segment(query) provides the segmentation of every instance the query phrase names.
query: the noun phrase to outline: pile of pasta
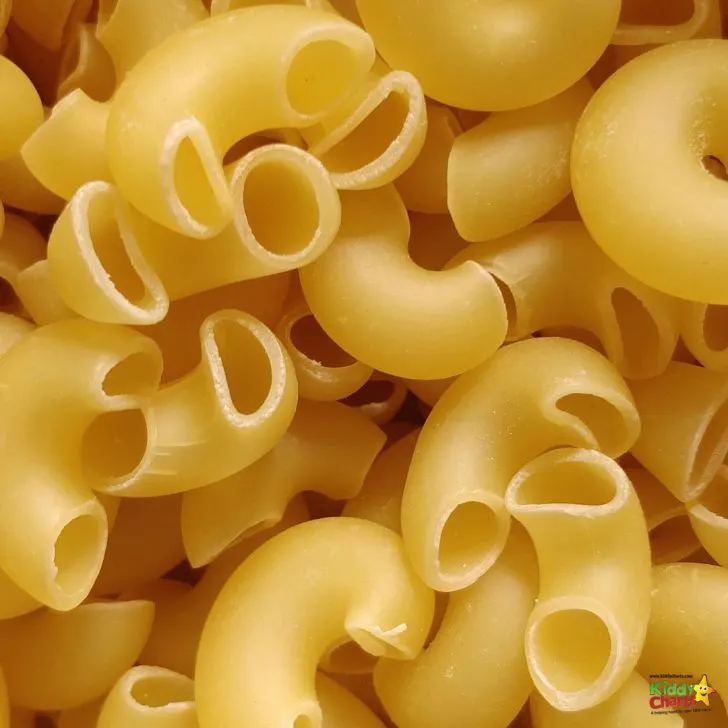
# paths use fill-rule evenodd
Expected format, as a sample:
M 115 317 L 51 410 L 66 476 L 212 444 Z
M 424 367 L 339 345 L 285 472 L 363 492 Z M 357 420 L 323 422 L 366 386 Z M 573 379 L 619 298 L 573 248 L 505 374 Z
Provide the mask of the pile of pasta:
M 725 0 L 210 0 L 0 0 L 0 728 L 616 728 L 728 726 L 728 318 L 728 41 L 721 38 Z M 668 675 L 711 685 L 709 697 L 685 710 L 651 699 L 650 677 Z

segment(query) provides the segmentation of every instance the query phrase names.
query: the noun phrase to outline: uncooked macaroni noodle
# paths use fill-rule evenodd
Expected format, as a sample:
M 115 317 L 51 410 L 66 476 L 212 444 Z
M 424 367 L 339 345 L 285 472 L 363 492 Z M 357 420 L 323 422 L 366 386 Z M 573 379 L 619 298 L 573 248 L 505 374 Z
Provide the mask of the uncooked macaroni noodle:
M 653 728 L 725 728 L 728 724 L 728 464 L 728 148 L 723 127 L 728 116 L 728 0 L 0 0 L 0 728 Z

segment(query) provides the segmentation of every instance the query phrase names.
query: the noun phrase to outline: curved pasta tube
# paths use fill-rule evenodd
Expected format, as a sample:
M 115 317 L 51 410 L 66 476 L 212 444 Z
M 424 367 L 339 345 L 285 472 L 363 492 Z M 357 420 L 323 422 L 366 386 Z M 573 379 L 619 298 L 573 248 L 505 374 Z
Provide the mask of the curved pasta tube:
M 571 448 L 553 450 L 537 457 L 514 476 L 504 496 L 508 511 L 528 529 L 538 556 L 540 587 L 537 606 L 531 611 L 525 636 L 526 661 L 536 688 L 551 705 L 562 711 L 582 711 L 602 703 L 617 691 L 635 668 L 644 641 L 650 612 L 651 564 L 647 525 L 636 493 L 620 465 L 597 451 Z
M 23 159 L 29 170 L 40 183 L 60 197 L 67 200 L 71 199 L 81 185 L 93 181 L 111 181 L 105 155 L 105 132 L 109 106 L 91 99 L 84 90 L 76 89 L 54 106 L 50 115 L 25 142 L 21 151 Z
M 59 0 L 50 4 L 42 0 L 13 0 L 12 7 L 12 21 L 38 44 L 48 49 L 52 50 L 60 48 L 70 28 L 76 23 L 84 20 L 89 13 L 92 5 L 92 0 Z
M 691 302 L 684 302 L 682 311 L 681 332 L 682 339 L 690 352 L 698 362 L 708 369 L 720 372 L 728 371 L 728 338 L 726 334 L 728 319 L 728 307 L 720 305 L 703 304 Z
M 665 44 L 692 39 L 703 29 L 720 6 L 718 0 L 691 0 L 693 11 L 689 18 L 683 22 L 672 24 L 638 23 L 621 21 L 615 31 L 611 41 L 614 46 L 633 46 Z M 637 2 L 632 14 L 640 15 L 641 6 L 646 6 L 645 2 Z M 625 4 L 627 8 L 636 3 L 629 2 Z M 718 38 L 720 25 L 718 20 Z M 670 6 L 665 6 L 668 11 Z
M 531 106 L 554 96 L 572 85 L 590 69 L 608 46 L 618 22 L 621 3 L 617 0 L 599 0 L 586 7 L 576 0 L 555 0 L 547 3 L 530 0 L 523 0 L 515 5 L 489 2 L 475 6 L 467 0 L 454 0 L 445 7 L 437 0 L 412 4 L 407 0 L 357 0 L 357 7 L 365 28 L 372 35 L 378 51 L 390 66 L 410 71 L 419 79 L 427 96 L 443 103 L 466 109 L 496 111 Z
M 198 724 L 194 700 L 194 682 L 188 677 L 160 667 L 138 665 L 128 670 L 116 683 L 107 696 L 99 715 L 97 728 L 181 728 L 197 728 Z
M 62 711 L 56 718 L 56 728 L 97 728 L 97 723 L 100 711 L 103 704 L 103 700 L 99 700 L 82 706 Z
M 134 664 L 150 632 L 154 614 L 154 606 L 150 601 L 132 601 L 87 603 L 67 613 L 44 610 L 13 620 L 0 622 L 0 653 L 11 702 L 21 707 L 47 711 L 70 709 L 98 699 L 108 691 L 120 675 Z
M 241 9 L 260 5 L 275 4 L 281 4 L 279 0 L 248 0 L 210 0 L 210 14 L 215 15 Z M 328 2 L 328 0 L 283 0 L 283 4 L 298 5 L 315 10 L 323 10 L 334 11 L 334 9 Z
M 728 469 L 724 464 L 706 489 L 697 500 L 687 503 L 685 507 L 695 534 L 706 551 L 722 566 L 728 565 Z
M 63 210 L 64 200 L 45 188 L 34 176 L 27 167 L 19 152 L 10 157 L 0 160 L 0 199 L 5 205 L 32 213 L 57 215 Z
M 147 54 L 121 84 L 112 103 L 107 132 L 107 152 L 110 169 L 124 196 L 139 210 L 162 225 L 194 237 L 207 238 L 219 232 L 232 218 L 232 198 L 219 161 L 236 140 L 268 128 L 308 126 L 317 122 L 361 81 L 374 59 L 372 39 L 358 27 L 329 13 L 290 6 L 273 6 L 248 9 L 220 15 L 170 37 Z M 160 87 L 168 89 L 164 106 L 156 103 Z
M 638 280 L 672 295 L 704 303 L 728 304 L 728 293 L 724 285 L 728 256 L 723 247 L 723 232 L 728 226 L 728 217 L 723 211 L 727 197 L 723 181 L 706 172 L 702 159 L 710 154 L 722 155 L 722 142 L 717 133 L 725 104 L 719 91 L 728 72 L 728 50 L 720 40 L 695 40 L 654 49 L 616 72 L 596 93 L 577 126 L 572 153 L 572 180 L 574 195 L 584 222 L 597 243 L 619 265 Z M 681 179 L 680 185 L 667 184 L 667 179 Z M 670 223 L 679 214 L 681 226 Z
M 229 578 L 242 562 L 258 549 L 262 544 L 294 525 L 310 519 L 303 498 L 299 497 L 292 501 L 283 518 L 277 525 L 257 533 L 226 550 L 206 568 L 200 580 L 194 587 L 176 581 L 160 580 L 140 588 L 134 596 L 152 600 L 155 604 L 155 621 L 149 638 L 139 658 L 142 663 L 162 666 L 189 676 L 194 676 L 196 658 L 200 637 L 209 612 L 219 593 Z
M 294 496 L 304 491 L 315 490 L 334 500 L 352 499 L 361 489 L 366 475 L 385 442 L 385 434 L 364 415 L 337 402 L 314 402 L 301 400 L 289 428 L 269 453 L 248 467 L 222 481 L 185 493 L 182 507 L 182 530 L 186 553 L 191 564 L 196 567 L 209 563 L 229 546 L 259 530 L 269 528 L 279 522 Z
M 112 184 L 101 181 L 86 183 L 79 188 L 54 225 L 48 241 L 48 260 L 54 285 L 65 304 L 77 313 L 87 318 L 108 323 L 139 324 L 147 325 L 161 321 L 168 311 L 169 297 L 156 272 L 147 263 L 142 252 L 129 232 L 128 222 L 123 213 L 123 203 Z
M 728 638 L 728 627 L 724 613 L 725 594 L 728 587 L 728 572 L 722 567 L 702 564 L 681 563 L 658 566 L 653 569 L 652 588 L 652 606 L 646 640 L 639 662 L 639 672 L 645 677 L 656 674 L 671 673 L 693 675 L 697 682 L 702 674 L 707 674 L 711 684 L 721 696 L 728 694 L 728 674 L 725 656 L 725 645 Z
M 357 391 L 343 400 L 345 404 L 358 410 L 377 425 L 384 425 L 395 417 L 404 403 L 408 392 L 407 388 L 403 382 L 396 378 L 380 372 L 374 372 L 371 378 Z
M 76 316 L 75 312 L 68 308 L 56 291 L 51 279 L 50 269 L 46 258 L 34 263 L 18 273 L 15 286 L 16 293 L 23 307 L 37 325 L 44 325 Z
M 326 728 L 384 728 L 385 725 L 366 704 L 334 680 L 319 672 L 316 676 L 316 696 L 319 702 L 322 718 L 322 725 Z
M 317 124 L 301 130 L 311 153 L 320 158 L 330 172 L 333 184 L 339 189 L 358 190 L 370 189 L 383 186 L 392 182 L 411 166 L 425 143 L 428 120 L 425 98 L 417 78 L 407 72 L 391 70 L 379 60 L 367 78 L 343 106 L 337 107 Z
M 168 382 L 178 379 L 192 371 L 202 361 L 200 327 L 209 316 L 223 310 L 230 309 L 242 310 L 258 319 L 270 328 L 274 328 L 281 315 L 290 285 L 290 278 L 287 273 L 233 284 L 203 292 L 171 303 L 167 316 L 156 325 L 140 327 L 141 331 L 155 341 L 162 351 L 164 362 L 163 382 Z
M 566 91 L 535 106 L 490 115 L 487 119 L 455 139 L 447 166 L 447 205 L 458 231 L 463 238 L 472 242 L 491 240 L 516 231 L 535 221 L 562 201 L 571 191 L 569 162 L 571 146 L 577 123 L 593 93 L 588 81 L 582 80 Z
M 456 725 L 465 728 L 508 725 L 517 715 L 533 688 L 523 649 L 523 636 L 529 616 L 534 607 L 538 588 L 538 566 L 533 548 L 523 529 L 515 527 L 503 552 L 493 568 L 472 586 L 451 595 L 441 626 L 429 646 L 412 661 L 380 660 L 375 669 L 374 678 L 376 690 L 388 714 L 400 728 L 440 728 L 445 725 Z M 496 673 L 502 675 L 503 681 L 493 679 Z
M 233 221 L 219 234 L 204 243 L 165 229 L 132 209 L 127 209 L 131 229 L 148 265 L 160 278 L 171 299 L 176 299 L 233 282 L 265 276 L 303 267 L 320 257 L 332 243 L 340 226 L 341 208 L 338 194 L 325 167 L 308 152 L 287 144 L 270 144 L 252 150 L 235 164 L 230 175 L 230 191 L 233 198 Z
M 649 535 L 653 564 L 667 563 L 681 561 L 699 551 L 701 545 L 689 519 L 689 508 L 679 501 L 648 471 L 638 468 L 626 468 L 625 472 L 631 481 L 640 501 L 644 513 Z
M 164 0 L 150 3 L 145 0 L 101 0 L 99 4 L 97 28 L 96 32 L 98 39 L 111 57 L 117 76 L 121 79 L 153 48 L 160 44 L 166 38 L 187 28 L 208 17 L 209 13 L 201 0 Z
M 128 440 L 146 440 L 146 450 L 133 474 L 95 485 L 97 490 L 114 496 L 149 497 L 183 492 L 224 479 L 250 465 L 263 456 L 279 442 L 293 419 L 297 403 L 297 386 L 292 364 L 282 345 L 266 326 L 245 312 L 228 310 L 211 315 L 201 324 L 200 335 L 203 357 L 201 363 L 189 374 L 159 390 L 145 415 L 145 422 L 129 421 Z M 110 431 L 107 435 L 112 443 L 119 433 Z
M 432 214 L 447 214 L 447 180 L 448 160 L 455 141 L 463 132 L 455 113 L 449 108 L 430 102 L 427 106 L 427 133 L 421 150 L 410 167 L 397 177 L 395 184 L 398 192 L 408 210 Z
M 720 467 L 728 452 L 728 381 L 721 375 L 696 366 L 673 361 L 660 376 L 653 379 L 630 383 L 642 424 L 641 435 L 631 450 L 639 462 L 665 485 L 679 501 L 687 502 L 698 498 Z
M 5 160 L 18 152 L 26 139 L 43 121 L 44 112 L 42 102 L 33 84 L 21 68 L 3 56 L 0 56 L 0 107 L 3 111 L 0 121 L 0 160 Z
M 650 687 L 648 682 L 637 673 L 633 673 L 614 695 L 598 705 L 587 710 L 569 713 L 556 709 L 535 690 L 530 701 L 530 708 L 533 728 L 614 728 L 614 726 L 633 726 L 648 725 L 653 717 L 650 705 Z M 660 725 L 666 728 L 683 728 L 684 724 L 683 717 L 677 713 L 667 713 L 660 716 Z
M 403 491 L 420 430 L 417 429 L 404 437 L 378 455 L 368 472 L 360 492 L 348 501 L 342 513 L 346 517 L 360 518 L 378 523 L 389 528 L 399 534 L 401 530 L 400 516 Z
M 321 728 L 322 718 L 314 687 L 317 662 L 327 648 L 348 637 L 373 655 L 412 659 L 422 647 L 433 615 L 434 595 L 412 572 L 398 536 L 382 526 L 357 519 L 334 518 L 315 521 L 293 527 L 264 545 L 235 572 L 221 592 L 209 615 L 200 642 L 196 670 L 196 695 L 200 724 L 229 728 L 244 720 L 252 725 L 276 724 L 293 725 L 303 717 L 314 728 Z M 233 676 L 245 674 L 247 678 L 241 685 Z M 231 692 L 229 680 L 234 679 L 236 688 Z M 230 633 L 237 635 L 234 645 L 230 640 Z
M 18 284 L 18 279 L 21 273 L 35 263 L 43 258 L 45 245 L 44 239 L 40 233 L 32 224 L 22 217 L 8 213 L 0 240 L 0 307 L 8 313 L 23 313 L 23 307 L 19 299 Z
M 603 357 L 586 346 L 569 340 L 541 338 L 518 342 L 501 349 L 483 365 L 457 379 L 437 402 L 422 430 L 408 475 L 402 503 L 402 531 L 408 555 L 424 582 L 440 591 L 454 591 L 471 585 L 491 567 L 503 549 L 511 526 L 503 499 L 509 481 L 521 467 L 542 452 L 560 446 L 598 448 L 613 458 L 628 450 L 639 434 L 639 419 L 629 391 L 614 367 Z
M 19 316 L 8 313 L 0 312 L 0 359 L 12 348 L 36 328 L 32 323 Z
M 445 272 L 426 271 L 414 264 L 407 254 L 409 226 L 406 210 L 392 186 L 366 192 L 342 193 L 342 224 L 336 241 L 320 259 L 300 271 L 300 278 L 306 301 L 324 331 L 343 349 L 358 360 L 388 374 L 411 378 L 433 379 L 455 375 L 472 368 L 490 355 L 504 340 L 506 325 L 505 307 L 496 282 L 478 266 L 468 263 Z M 379 262 L 375 269 L 370 264 L 375 258 Z
M 96 36 L 96 25 L 89 23 L 81 23 L 74 28 L 73 33 L 63 50 L 59 65 L 59 76 L 57 94 L 59 100 L 75 90 L 82 90 L 91 98 L 101 102 L 107 101 L 114 93 L 117 81 L 112 60 Z
M 285 347 L 291 358 L 296 374 L 301 398 L 319 401 L 335 401 L 345 398 L 361 389 L 374 373 L 372 368 L 356 360 L 341 349 L 322 329 L 304 301 L 296 300 L 285 312 L 278 323 L 275 332 Z
M 146 499 L 123 499 L 115 525 L 111 533 L 101 570 L 92 590 L 93 595 L 112 595 L 129 590 L 159 578 L 184 560 L 185 554 L 180 521 L 182 502 L 181 496 L 174 495 L 165 497 Z
M 534 224 L 501 240 L 472 245 L 454 257 L 451 266 L 470 259 L 476 261 L 500 282 L 509 308 L 509 339 L 519 339 L 540 330 L 565 326 L 585 329 L 596 336 L 608 357 L 624 376 L 636 379 L 652 378 L 664 371 L 672 358 L 679 336 L 680 307 L 677 301 L 651 289 L 617 267 L 594 243 L 581 222 L 551 222 Z
M 161 357 L 154 343 L 135 332 L 76 319 L 42 327 L 25 337 L 0 359 L 0 386 L 4 406 L 0 410 L 0 427 L 6 433 L 1 450 L 3 486 L 0 490 L 0 567 L 29 595 L 58 611 L 75 608 L 88 594 L 100 570 L 107 541 L 108 529 L 106 512 L 90 490 L 101 480 L 100 471 L 124 472 L 135 455 L 134 444 L 117 437 L 113 450 L 99 448 L 99 434 L 117 422 L 137 421 L 138 407 L 146 405 L 161 375 Z

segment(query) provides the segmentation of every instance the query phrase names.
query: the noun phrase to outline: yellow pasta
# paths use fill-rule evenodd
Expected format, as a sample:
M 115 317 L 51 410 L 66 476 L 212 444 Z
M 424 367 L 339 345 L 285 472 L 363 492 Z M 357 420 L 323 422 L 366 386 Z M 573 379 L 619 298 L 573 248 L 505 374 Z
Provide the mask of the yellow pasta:
M 39 609 L 42 605 L 21 588 L 4 572 L 0 570 L 0 620 L 10 619 L 24 615 Z
M 576 0 L 528 1 L 515 6 L 496 2 L 475 6 L 468 0 L 453 0 L 444 6 L 436 0 L 414 3 L 404 0 L 357 0 L 357 7 L 365 28 L 372 35 L 378 51 L 387 63 L 415 74 L 429 97 L 446 104 L 467 109 L 494 111 L 531 106 L 554 96 L 573 84 L 589 70 L 609 44 L 619 19 L 620 0 L 596 0 L 586 5 Z
M 3 391 L 2 428 L 5 433 L 0 454 L 3 464 L 3 486 L 0 490 L 0 566 L 18 585 L 36 599 L 60 611 L 74 608 L 87 596 L 100 569 L 107 541 L 108 528 L 106 511 L 90 491 L 101 480 L 100 473 L 113 472 L 121 477 L 137 455 L 137 442 L 126 442 L 117 425 L 137 420 L 139 407 L 147 405 L 161 374 L 161 356 L 153 342 L 132 331 L 79 320 L 68 320 L 41 328 L 27 335 L 0 359 L 0 387 Z M 106 435 L 115 446 L 112 452 Z
M 400 517 L 402 497 L 408 472 L 419 434 L 419 429 L 408 434 L 391 446 L 385 449 L 375 460 L 367 474 L 360 492 L 348 501 L 342 513 L 343 516 L 366 519 L 383 525 L 398 533 L 401 531 Z
M 376 371 L 367 382 L 358 390 L 343 400 L 349 406 L 357 409 L 377 425 L 384 425 L 394 418 L 404 403 L 408 392 L 406 385 L 399 379 Z
M 101 570 L 92 590 L 92 594 L 102 596 L 114 595 L 134 588 L 159 578 L 185 559 L 185 553 L 180 522 L 182 501 L 179 495 L 148 499 L 123 499 L 117 520 L 111 534 Z
M 424 582 L 441 591 L 454 591 L 471 585 L 493 565 L 505 544 L 511 523 L 502 500 L 511 477 L 537 454 L 559 446 L 598 448 L 613 458 L 631 448 L 639 433 L 639 418 L 624 381 L 605 358 L 582 344 L 564 339 L 530 339 L 503 348 L 481 366 L 461 376 L 438 401 L 423 427 L 408 475 L 402 503 L 402 530 L 408 555 Z
M 569 163 L 571 146 L 576 125 L 593 92 L 589 84 L 583 80 L 562 93 L 535 106 L 494 114 L 456 139 L 450 154 L 447 170 L 447 205 L 459 233 L 467 240 L 475 242 L 494 239 L 518 230 L 535 221 L 557 205 L 569 194 L 571 188 Z
M 0 56 L 0 107 L 4 108 L 0 121 L 0 160 L 5 160 L 18 152 L 26 139 L 43 121 L 43 106 L 37 91 L 23 70 L 5 57 Z
M 372 368 L 356 360 L 341 349 L 321 328 L 305 302 L 296 296 L 281 318 L 276 328 L 276 333 L 291 357 L 299 386 L 299 393 L 302 398 L 318 401 L 333 401 L 345 398 L 361 389 L 374 373 Z
M 264 543 L 276 535 L 296 524 L 308 520 L 309 516 L 302 497 L 293 500 L 280 522 L 271 528 L 260 531 L 230 548 L 217 558 L 205 570 L 200 580 L 194 587 L 167 579 L 159 580 L 136 590 L 135 597 L 153 600 L 155 604 L 155 621 L 149 638 L 139 658 L 142 663 L 161 666 L 194 677 L 195 662 L 200 636 L 209 611 L 229 577 L 245 559 Z
M 7 205 L 27 212 L 43 214 L 59 214 L 63 208 L 65 201 L 46 188 L 35 178 L 26 165 L 20 153 L 18 153 L 8 158 L 0 160 L 0 199 Z
M 89 13 L 92 5 L 92 0 L 59 0 L 49 3 L 45 0 L 13 0 L 12 9 L 12 20 L 36 42 L 48 49 L 56 49 L 60 47 L 68 31 L 75 23 L 83 21 Z
M 617 46 L 638 46 L 664 44 L 693 39 L 709 25 L 720 38 L 720 0 L 690 0 L 692 7 L 692 14 L 683 22 L 669 23 L 665 16 L 674 8 L 679 13 L 685 3 L 675 2 L 669 4 L 659 3 L 665 24 L 650 22 L 651 13 L 654 9 L 652 0 L 629 0 L 624 3 L 623 15 L 612 39 L 612 43 Z M 629 13 L 629 19 L 623 17 Z M 630 22 L 633 17 L 637 22 Z
M 681 332 L 682 338 L 691 354 L 705 367 L 712 370 L 722 372 L 728 371 L 728 338 L 725 333 L 728 329 L 728 306 L 704 304 L 689 302 L 685 302 L 682 309 Z
M 499 281 L 509 310 L 509 339 L 519 339 L 540 330 L 566 326 L 588 331 L 596 337 L 609 358 L 625 377 L 640 379 L 655 377 L 666 369 L 675 349 L 679 335 L 680 309 L 676 301 L 647 287 L 614 265 L 593 242 L 583 224 L 579 222 L 552 222 L 535 224 L 500 240 L 472 245 L 454 257 L 450 266 L 474 259 Z
M 314 684 L 317 661 L 328 647 L 348 637 L 374 655 L 411 659 L 421 650 L 433 615 L 434 595 L 417 579 L 406 559 L 400 538 L 384 527 L 356 519 L 327 519 L 295 526 L 264 545 L 236 571 L 224 587 L 212 609 L 201 638 L 196 671 L 196 696 L 200 723 L 226 728 L 242 721 L 294 724 L 302 717 L 313 725 L 321 725 L 321 708 L 317 702 Z M 228 684 L 238 673 L 250 677 L 231 692 Z M 231 633 L 236 635 L 235 644 L 230 641 Z
M 469 262 L 450 271 L 438 272 L 427 271 L 414 264 L 407 252 L 409 225 L 406 211 L 393 186 L 365 192 L 342 193 L 342 223 L 337 240 L 321 258 L 299 272 L 306 301 L 321 327 L 341 348 L 358 360 L 388 374 L 411 378 L 434 379 L 458 374 L 480 363 L 502 343 L 506 326 L 505 306 L 495 281 L 477 266 Z M 366 262 L 376 258 L 378 262 L 375 270 Z
M 653 569 L 651 614 L 644 649 L 640 657 L 639 672 L 644 676 L 664 674 L 692 675 L 696 684 L 705 673 L 719 695 L 726 696 L 728 689 L 728 676 L 724 654 L 724 646 L 728 637 L 723 605 L 728 584 L 728 574 L 724 568 L 703 564 L 679 563 L 658 566 Z
M 699 551 L 701 545 L 689 519 L 689 507 L 679 501 L 649 472 L 640 468 L 626 468 L 625 471 L 633 485 L 640 501 L 649 533 L 653 564 L 658 564 L 682 561 Z
M 316 260 L 331 244 L 339 228 L 341 216 L 339 197 L 324 166 L 309 153 L 288 144 L 271 144 L 251 150 L 230 171 L 230 191 L 233 198 L 233 221 L 218 235 L 203 243 L 165 229 L 131 209 L 127 210 L 131 227 L 147 265 L 158 274 L 171 299 L 176 299 L 233 282 L 265 276 L 302 267 Z
M 315 490 L 335 500 L 352 499 L 361 489 L 366 475 L 375 458 L 384 445 L 385 436 L 366 416 L 337 402 L 313 402 L 302 400 L 288 429 L 276 446 L 265 456 L 250 466 L 221 481 L 185 494 L 182 509 L 182 529 L 187 556 L 193 566 L 206 565 L 231 545 L 259 530 L 269 528 L 279 522 L 294 496 L 306 490 Z
M 19 313 L 23 311 L 23 307 L 20 302 L 18 286 L 18 279 L 24 270 L 43 258 L 45 247 L 43 237 L 33 225 L 21 217 L 13 214 L 8 214 L 5 219 L 3 231 L 0 237 L 0 308 L 9 313 Z
M 47 259 L 43 259 L 32 264 L 18 273 L 15 283 L 15 292 L 23 307 L 37 325 L 44 325 L 76 316 L 75 312 L 68 308 L 58 294 L 53 285 Z
M 108 105 L 94 100 L 83 90 L 77 88 L 53 107 L 50 115 L 25 142 L 21 151 L 23 159 L 31 173 L 48 189 L 63 199 L 70 200 L 83 184 L 93 181 L 110 181 L 110 173 L 106 162 L 104 137 L 108 113 Z
M 60 60 L 57 98 L 60 99 L 77 89 L 84 91 L 91 98 L 100 102 L 107 101 L 114 93 L 116 86 L 116 77 L 112 60 L 96 36 L 96 27 L 88 22 L 77 25 L 65 47 Z
M 514 719 L 533 689 L 523 650 L 523 636 L 529 616 L 534 606 L 538 589 L 538 567 L 533 549 L 523 529 L 515 527 L 503 552 L 493 568 L 473 585 L 450 596 L 442 624 L 428 647 L 412 661 L 380 660 L 375 669 L 375 686 L 385 708 L 399 728 L 441 728 L 447 725 L 456 725 L 463 728 L 480 728 L 484 726 L 506 726 Z M 501 674 L 503 681 L 493 678 Z
M 56 720 L 57 728 L 97 728 L 97 723 L 103 700 L 99 700 L 76 708 L 73 708 L 60 712 Z
M 722 465 L 708 487 L 696 500 L 686 504 L 687 513 L 694 531 L 701 544 L 721 567 L 728 565 L 728 467 Z
M 407 209 L 424 213 L 437 214 L 444 214 L 448 212 L 447 201 L 447 178 L 448 162 L 454 143 L 463 131 L 456 116 L 449 108 L 430 102 L 427 106 L 427 132 L 423 147 L 410 167 L 398 176 L 395 185 Z
M 633 673 L 620 689 L 610 698 L 596 706 L 586 710 L 577 712 L 562 712 L 550 705 L 538 692 L 534 692 L 530 701 L 530 706 L 533 728 L 640 728 L 654 720 L 650 706 L 650 684 L 637 673 Z M 683 717 L 676 713 L 659 716 L 659 724 L 665 728 L 682 728 L 684 724 Z
M 705 303 L 728 303 L 724 280 L 728 265 L 728 256 L 722 244 L 723 230 L 728 224 L 723 217 L 724 183 L 706 171 L 702 160 L 721 147 L 717 131 L 723 112 L 715 90 L 728 70 L 728 50 L 721 40 L 695 40 L 654 49 L 616 72 L 596 93 L 578 124 L 572 152 L 572 180 L 575 199 L 585 223 L 597 243 L 624 270 L 654 288 L 679 297 Z M 681 225 L 671 224 L 677 215 Z
M 148 325 L 160 321 L 167 313 L 169 300 L 166 290 L 153 269 L 147 263 L 133 236 L 129 232 L 129 223 L 123 212 L 123 203 L 112 184 L 99 181 L 86 184 L 79 188 L 54 225 L 48 244 L 48 260 L 54 285 L 65 304 L 77 313 L 90 319 L 109 323 L 142 324 Z
M 635 668 L 643 644 L 650 611 L 651 565 L 647 526 L 637 495 L 624 471 L 612 459 L 594 450 L 566 448 L 553 450 L 534 459 L 513 477 L 504 497 L 509 512 L 525 526 L 533 540 L 538 557 L 540 580 L 538 603 L 530 615 L 525 636 L 526 661 L 537 690 L 552 706 L 565 711 L 581 711 L 601 704 L 621 687 Z
M 232 218 L 232 198 L 219 160 L 238 139 L 269 128 L 306 126 L 317 122 L 361 81 L 374 60 L 374 49 L 369 36 L 358 27 L 329 13 L 290 6 L 270 6 L 225 13 L 171 36 L 147 54 L 127 76 L 113 99 L 107 132 L 107 151 L 110 170 L 125 197 L 138 209 L 161 224 L 194 237 L 207 238 L 219 232 Z M 156 103 L 161 88 L 165 88 L 165 104 Z
M 200 0 L 158 0 L 151 2 L 144 0 L 100 0 L 98 14 L 97 37 L 112 59 L 117 76 L 121 79 L 153 48 L 158 45 L 166 38 L 208 17 L 209 13 Z
M 168 315 L 156 325 L 140 327 L 141 332 L 153 339 L 162 350 L 164 361 L 163 381 L 169 382 L 189 373 L 199 364 L 202 358 L 200 327 L 209 316 L 222 310 L 233 309 L 245 311 L 259 320 L 270 328 L 274 328 L 282 313 L 290 283 L 288 273 L 232 284 L 200 293 L 171 303 Z
M 391 70 L 378 60 L 369 76 L 347 102 L 322 119 L 320 123 L 301 130 L 311 152 L 322 160 L 331 173 L 332 182 L 339 189 L 372 189 L 392 182 L 411 166 L 422 149 L 426 138 L 428 118 L 424 95 L 417 79 L 409 73 Z
M 149 634 L 155 609 L 151 601 L 130 601 L 87 603 L 65 614 L 44 610 L 13 620 L 0 622 L 0 655 L 11 702 L 21 707 L 47 711 L 69 709 L 96 700 L 107 692 L 122 673 L 134 664 Z
M 323 728 L 384 728 L 385 725 L 365 703 L 356 697 L 337 682 L 319 672 L 316 676 L 316 696 L 320 704 Z
M 673 361 L 663 374 L 651 380 L 633 382 L 631 387 L 642 424 L 641 435 L 631 450 L 638 461 L 667 487 L 678 500 L 685 502 L 698 498 L 720 467 L 728 451 L 728 382 L 725 377 L 697 366 Z
M 189 728 L 197 728 L 198 725 L 194 701 L 194 683 L 190 678 L 160 667 L 138 665 L 128 670 L 115 684 L 106 698 L 98 718 L 97 728 Z
M 105 481 L 95 486 L 97 490 L 113 495 L 149 497 L 183 492 L 224 479 L 255 462 L 275 446 L 291 423 L 297 405 L 297 386 L 292 364 L 282 345 L 265 325 L 248 314 L 239 311 L 229 310 L 210 315 L 199 329 L 204 359 L 187 375 L 159 390 L 144 417 L 127 420 L 121 444 L 117 444 L 119 455 L 128 460 L 135 459 L 135 471 L 119 479 L 107 470 Z M 145 448 L 141 458 L 133 447 L 142 442 Z M 102 434 L 121 437 L 118 432 Z

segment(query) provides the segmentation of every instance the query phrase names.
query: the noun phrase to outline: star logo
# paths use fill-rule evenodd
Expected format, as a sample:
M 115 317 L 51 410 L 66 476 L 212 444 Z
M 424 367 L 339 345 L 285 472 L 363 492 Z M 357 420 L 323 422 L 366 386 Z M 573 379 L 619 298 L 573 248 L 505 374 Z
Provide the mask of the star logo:
M 693 686 L 696 696 L 695 698 L 696 702 L 701 702 L 709 707 L 709 695 L 716 691 L 708 684 L 707 675 L 703 674 L 701 681 Z

